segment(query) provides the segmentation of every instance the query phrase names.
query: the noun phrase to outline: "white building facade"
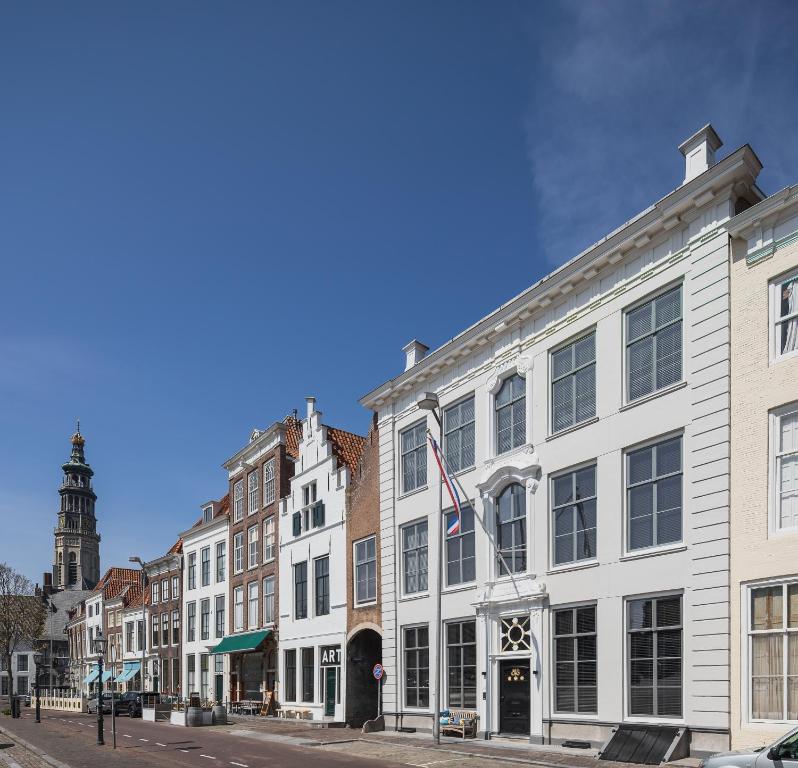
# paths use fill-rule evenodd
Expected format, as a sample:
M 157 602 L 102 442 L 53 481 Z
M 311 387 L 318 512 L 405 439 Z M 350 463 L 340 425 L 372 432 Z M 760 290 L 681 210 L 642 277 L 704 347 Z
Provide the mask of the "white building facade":
M 315 398 L 307 398 L 307 414 L 302 426 L 299 454 L 291 484 L 291 493 L 281 501 L 279 531 L 279 660 L 280 702 L 284 709 L 310 711 L 313 720 L 344 721 L 346 709 L 345 699 L 347 624 L 347 576 L 346 501 L 351 479 L 350 469 L 338 459 L 326 425 L 320 424 L 321 413 L 315 409 Z
M 229 510 L 226 502 L 211 501 L 203 506 L 202 518 L 195 526 L 181 534 L 183 544 L 182 641 L 182 675 L 184 696 L 199 694 L 201 701 L 224 702 L 224 693 L 228 688 L 226 655 L 212 655 L 212 650 L 224 635 L 227 618 L 227 575 L 226 550 L 229 533 Z M 217 563 L 217 558 L 222 558 L 222 562 Z
M 406 346 L 407 369 L 360 400 L 378 414 L 380 449 L 381 572 L 385 727 L 432 727 L 437 680 L 441 679 L 441 709 L 476 710 L 482 735 L 515 734 L 543 744 L 579 738 L 600 746 L 620 722 L 688 728 L 693 755 L 724 749 L 729 741 L 729 247 L 724 225 L 737 210 L 762 198 L 754 182 L 761 166 L 748 145 L 715 163 L 718 137 L 709 125 L 679 147 L 687 160 L 684 184 L 638 216 L 434 352 L 415 341 Z M 446 537 L 439 513 L 439 474 L 427 443 L 427 428 L 439 440 L 439 428 L 432 414 L 417 407 L 428 393 L 441 405 L 443 452 L 462 489 L 464 509 L 459 532 Z M 441 589 L 442 623 L 436 626 L 436 593 Z M 435 669 L 435 643 L 439 643 L 443 670 Z M 438 582 L 439 546 L 443 550 L 442 583 Z M 443 491 L 444 514 L 452 507 Z

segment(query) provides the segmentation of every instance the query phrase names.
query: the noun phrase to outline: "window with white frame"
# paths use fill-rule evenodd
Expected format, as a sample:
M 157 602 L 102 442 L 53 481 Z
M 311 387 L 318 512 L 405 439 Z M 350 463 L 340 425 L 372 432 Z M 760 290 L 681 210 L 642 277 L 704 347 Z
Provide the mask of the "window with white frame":
M 402 546 L 404 581 L 404 594 L 411 594 L 426 591 L 428 586 L 428 525 L 426 520 L 421 520 L 402 527 Z
M 294 564 L 294 609 L 295 619 L 302 619 L 307 618 L 307 560 L 299 563 Z
M 526 496 L 524 487 L 517 483 L 512 483 L 505 488 L 495 502 L 496 509 L 497 557 L 497 569 L 500 577 L 511 573 L 520 573 L 525 571 L 527 566 L 526 515 Z
M 225 594 L 215 596 L 215 638 L 223 638 L 225 634 Z
M 555 683 L 554 708 L 556 712 L 591 714 L 597 713 L 597 660 L 596 605 L 588 605 L 554 611 L 554 633 Z
M 233 522 L 237 522 L 243 519 L 244 509 L 244 496 L 243 479 L 239 479 L 234 485 L 234 491 Z
M 627 650 L 629 687 L 628 692 L 628 712 L 630 716 L 682 717 L 682 603 L 680 595 L 663 597 L 628 600 L 627 605 Z
M 200 639 L 204 641 L 210 638 L 210 598 L 205 598 L 201 600 L 200 607 Z
M 248 567 L 251 568 L 256 567 L 258 563 L 258 540 L 259 526 L 255 525 L 250 527 L 248 530 Z
M 172 599 L 178 599 L 180 595 L 179 580 L 179 576 L 172 576 L 172 587 L 171 591 L 172 595 Z
M 627 398 L 629 402 L 657 391 L 680 381 L 682 377 L 682 288 L 678 286 L 626 312 L 626 340 Z
M 785 279 L 783 277 L 771 285 L 771 308 L 775 358 L 781 357 L 798 351 L 798 273 L 794 273 Z
M 180 614 L 179 610 L 174 610 L 172 613 L 172 645 L 178 645 L 180 642 Z
M 194 642 L 196 638 L 196 602 L 191 602 L 186 604 L 187 612 L 187 629 L 186 642 Z
M 264 520 L 263 525 L 263 562 L 267 563 L 274 559 L 275 555 L 275 517 L 272 515 Z
M 400 433 L 400 449 L 402 480 L 402 492 L 408 492 L 427 485 L 426 421 L 422 421 Z
M 525 380 L 520 374 L 514 374 L 504 380 L 494 400 L 495 415 L 496 453 L 503 454 L 524 444 L 526 440 L 526 413 Z
M 161 593 L 163 601 L 169 601 L 170 597 L 169 590 L 169 578 L 162 580 L 161 585 Z
M 472 396 L 445 409 L 443 415 L 444 453 L 449 471 L 456 472 L 475 466 L 475 416 L 474 397 Z
M 405 706 L 410 707 L 424 708 L 429 707 L 429 633 L 428 626 L 404 628 L 404 672 Z
M 154 581 L 151 586 L 152 594 L 152 603 L 155 604 L 159 602 L 159 588 L 160 582 Z
M 244 570 L 244 546 L 243 539 L 244 535 L 243 532 L 239 532 L 234 535 L 234 572 L 239 573 Z
M 263 505 L 267 506 L 275 501 L 275 463 L 273 458 L 263 464 Z
M 226 577 L 226 541 L 219 541 L 216 545 L 216 550 L 215 554 L 216 558 L 216 582 L 219 583 L 225 581 Z
M 473 508 L 465 503 L 461 508 L 459 527 L 457 523 L 457 514 L 454 510 L 447 512 L 444 519 L 446 526 L 446 586 L 451 586 L 475 581 L 475 549 L 474 516 Z
M 798 720 L 798 582 L 750 588 L 749 639 L 750 717 L 754 720 L 793 721 Z
M 188 589 L 191 590 L 196 588 L 196 552 L 188 553 Z
M 258 592 L 259 585 L 258 581 L 254 581 L 247 584 L 248 598 L 248 628 L 253 629 L 259 625 L 259 608 L 258 603 L 259 599 Z
M 596 376 L 595 331 L 551 353 L 551 432 L 555 433 L 576 425 L 594 417 L 596 413 Z
M 233 599 L 234 607 L 234 631 L 242 631 L 244 628 L 244 605 L 243 586 L 234 587 L 234 595 Z
M 354 551 L 355 573 L 355 604 L 373 602 L 376 598 L 377 567 L 376 560 L 376 537 L 372 536 L 355 543 Z
M 213 505 L 209 505 L 203 508 L 203 523 L 209 523 L 213 518 Z
M 677 543 L 682 540 L 682 437 L 678 436 L 650 446 L 628 452 L 626 458 L 627 522 L 628 547 L 629 551 Z
M 187 657 L 187 690 L 193 692 L 196 690 L 196 654 L 189 654 Z
M 269 576 L 263 579 L 263 599 L 264 603 L 263 610 L 263 617 L 264 625 L 272 624 L 275 620 L 275 576 Z
M 201 549 L 201 586 L 207 586 L 210 584 L 211 576 L 211 568 L 210 561 L 211 557 L 210 552 L 210 546 Z
M 250 473 L 248 477 L 248 514 L 254 514 L 258 511 L 259 505 L 259 486 L 258 475 L 257 470 Z
M 314 559 L 314 585 L 315 607 L 315 615 L 320 616 L 329 614 L 330 610 L 330 590 L 329 567 L 329 556 L 325 556 Z
M 597 498 L 596 493 L 596 464 L 555 477 L 552 481 L 553 562 L 555 566 L 586 560 L 590 560 L 596 557 Z
M 448 707 L 453 708 L 477 709 L 477 672 L 476 623 L 474 619 L 457 622 L 450 622 L 446 624 L 446 654 Z
M 775 529 L 790 529 L 798 527 L 798 403 L 794 403 L 770 413 L 771 450 L 770 455 L 770 478 L 772 515 Z

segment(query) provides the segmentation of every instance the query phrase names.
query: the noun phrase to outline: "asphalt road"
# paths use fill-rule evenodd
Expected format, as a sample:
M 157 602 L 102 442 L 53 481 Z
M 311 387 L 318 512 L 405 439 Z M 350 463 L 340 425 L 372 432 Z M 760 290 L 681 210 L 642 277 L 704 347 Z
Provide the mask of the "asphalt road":
M 96 716 L 48 711 L 42 713 L 42 722 L 36 725 L 32 710 L 25 709 L 23 717 L 15 720 L 7 717 L 0 718 L 0 728 L 19 736 L 72 768 L 140 768 L 144 766 L 162 766 L 166 768 L 307 768 L 310 763 L 337 768 L 373 768 L 399 765 L 385 761 L 355 757 L 345 753 L 323 753 L 316 747 L 305 747 L 273 741 L 256 740 L 208 728 L 189 728 L 120 717 L 116 719 L 117 749 L 112 748 L 111 718 L 108 714 L 105 719 L 105 746 L 97 746 Z

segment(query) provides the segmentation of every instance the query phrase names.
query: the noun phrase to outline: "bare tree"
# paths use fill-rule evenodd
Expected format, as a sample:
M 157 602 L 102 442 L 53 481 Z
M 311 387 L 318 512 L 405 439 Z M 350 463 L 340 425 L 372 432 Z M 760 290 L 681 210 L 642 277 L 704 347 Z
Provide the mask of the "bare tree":
M 12 656 L 19 648 L 32 647 L 43 631 L 45 615 L 45 607 L 41 598 L 35 594 L 31 581 L 5 563 L 0 563 L 0 656 L 4 660 L 9 679 L 9 696 L 14 696 L 12 665 Z

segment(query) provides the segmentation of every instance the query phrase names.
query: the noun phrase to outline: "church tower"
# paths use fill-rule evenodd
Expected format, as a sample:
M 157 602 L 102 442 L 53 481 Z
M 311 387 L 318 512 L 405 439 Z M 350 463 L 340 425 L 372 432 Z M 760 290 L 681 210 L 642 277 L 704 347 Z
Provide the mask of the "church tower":
M 99 545 L 100 537 L 96 530 L 95 506 L 96 496 L 92 488 L 93 471 L 85 460 L 84 450 L 85 440 L 80 431 L 78 421 L 77 430 L 71 438 L 72 449 L 70 459 L 62 466 L 63 480 L 59 490 L 60 508 L 55 535 L 55 557 L 53 565 L 53 581 L 56 589 L 93 589 L 100 579 Z

